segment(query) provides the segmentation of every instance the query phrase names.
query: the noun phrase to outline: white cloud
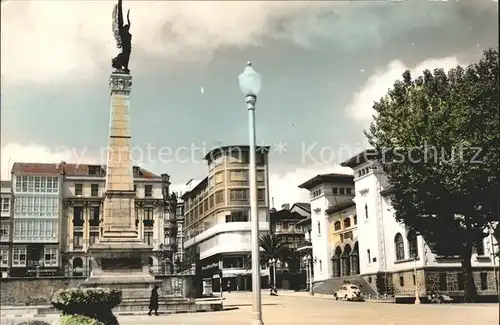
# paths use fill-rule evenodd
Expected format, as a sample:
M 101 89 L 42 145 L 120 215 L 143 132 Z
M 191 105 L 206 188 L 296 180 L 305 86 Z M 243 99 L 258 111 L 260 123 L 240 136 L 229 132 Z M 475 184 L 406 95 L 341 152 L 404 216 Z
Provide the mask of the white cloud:
M 411 71 L 413 78 L 418 77 L 426 69 L 432 70 L 436 68 L 442 68 L 446 71 L 464 63 L 460 63 L 456 57 L 447 57 L 443 58 L 434 58 L 426 60 L 413 67 L 409 67 L 398 60 L 393 61 L 383 68 L 377 71 L 368 78 L 359 91 L 355 93 L 353 99 L 347 107 L 347 114 L 367 126 L 372 120 L 372 116 L 375 112 L 373 109 L 374 102 L 380 100 L 381 97 L 385 96 L 390 88 L 392 88 L 395 81 L 402 79 L 403 72 L 408 69 Z
M 1 180 L 9 180 L 13 162 L 29 162 L 52 163 L 57 163 L 62 161 L 71 162 L 75 162 L 78 155 L 76 151 L 73 152 L 69 150 L 54 150 L 44 146 L 36 144 L 22 145 L 15 143 L 8 143 L 1 146 Z
M 310 165 L 303 167 L 284 173 L 286 174 L 270 171 L 270 198 L 274 198 L 274 207 L 279 210 L 283 204 L 289 203 L 292 204 L 298 202 L 309 202 L 309 193 L 307 190 L 298 188 L 299 185 L 319 174 L 335 173 L 346 174 L 353 174 L 352 168 L 342 167 L 338 165 Z
M 1 18 L 2 38 L 1 54 L 2 58 L 1 66 L 4 82 L 58 82 L 70 76 L 75 79 L 91 78 L 99 67 L 110 68 L 111 59 L 117 52 L 111 28 L 112 9 L 115 2 L 87 1 L 49 1 L 38 0 L 2 2 Z M 130 9 L 133 39 L 133 52 L 149 54 L 164 59 L 165 63 L 202 56 L 211 56 L 214 50 L 229 46 L 235 47 L 258 44 L 261 37 L 266 36 L 269 24 L 294 15 L 326 6 L 329 4 L 305 2 L 286 2 L 202 1 L 198 2 L 186 1 L 173 2 L 161 1 L 124 1 L 124 11 Z M 131 68 L 136 60 L 132 59 Z

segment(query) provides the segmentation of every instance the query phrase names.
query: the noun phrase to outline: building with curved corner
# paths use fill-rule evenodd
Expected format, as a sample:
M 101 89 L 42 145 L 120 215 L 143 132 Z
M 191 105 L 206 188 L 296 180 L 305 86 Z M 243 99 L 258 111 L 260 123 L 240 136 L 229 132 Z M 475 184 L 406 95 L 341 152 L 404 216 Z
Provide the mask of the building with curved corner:
M 250 196 L 249 185 L 249 146 L 226 146 L 213 149 L 204 157 L 208 166 L 208 175 L 191 190 L 183 194 L 185 212 L 184 235 L 184 247 L 186 259 L 193 261 L 198 261 L 199 271 L 206 286 L 210 286 L 214 292 L 220 290 L 219 270 L 221 266 L 223 273 L 223 290 L 245 290 L 251 288 L 251 272 L 247 266 L 251 250 Z M 256 162 L 257 168 L 256 174 L 258 190 L 257 196 L 258 202 L 259 230 L 264 234 L 269 230 L 269 192 L 268 158 L 269 146 L 257 148 Z M 263 269 L 261 275 L 267 276 L 267 271 Z M 263 280 L 263 284 L 268 282 Z

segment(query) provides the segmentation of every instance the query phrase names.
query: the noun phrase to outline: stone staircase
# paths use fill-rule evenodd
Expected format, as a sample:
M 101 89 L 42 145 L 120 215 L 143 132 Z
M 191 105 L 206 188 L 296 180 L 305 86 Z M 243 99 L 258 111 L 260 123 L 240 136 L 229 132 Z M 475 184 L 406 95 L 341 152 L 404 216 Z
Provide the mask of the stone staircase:
M 320 294 L 329 294 L 333 295 L 335 291 L 339 289 L 342 284 L 344 284 L 344 281 L 349 281 L 350 283 L 359 287 L 362 294 L 366 297 L 373 296 L 377 296 L 376 292 L 362 277 L 357 275 L 348 276 L 337 278 L 333 278 L 320 282 L 314 283 L 314 292 Z

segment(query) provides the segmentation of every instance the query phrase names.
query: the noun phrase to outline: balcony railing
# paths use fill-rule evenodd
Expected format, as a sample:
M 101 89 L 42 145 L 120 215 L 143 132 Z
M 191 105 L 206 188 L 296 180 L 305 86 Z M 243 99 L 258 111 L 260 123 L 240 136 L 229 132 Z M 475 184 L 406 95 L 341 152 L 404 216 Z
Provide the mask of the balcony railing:
M 305 249 L 312 248 L 312 243 L 308 241 L 302 240 L 297 243 L 297 250 L 303 250 Z

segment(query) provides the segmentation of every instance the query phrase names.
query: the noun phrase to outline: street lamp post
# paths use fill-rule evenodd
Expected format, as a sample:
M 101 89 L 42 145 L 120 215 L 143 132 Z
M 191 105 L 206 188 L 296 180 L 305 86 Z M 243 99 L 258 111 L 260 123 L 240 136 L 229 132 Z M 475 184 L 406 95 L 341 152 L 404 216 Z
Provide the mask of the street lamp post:
M 275 268 L 276 270 L 276 264 L 277 260 L 274 258 L 270 258 L 269 261 L 270 268 L 269 269 L 269 275 L 270 279 L 272 278 L 272 281 L 270 281 L 270 294 L 273 295 L 276 291 L 276 273 Z M 271 265 L 272 267 L 272 273 L 271 272 Z M 271 277 L 271 273 L 272 275 Z
M 260 266 L 259 228 L 257 197 L 256 166 L 256 146 L 255 123 L 255 104 L 261 88 L 261 75 L 252 68 L 251 62 L 248 62 L 244 72 L 238 76 L 239 84 L 241 90 L 245 96 L 245 101 L 247 105 L 248 113 L 249 139 L 250 161 L 249 171 L 250 183 L 250 201 L 251 225 L 252 261 L 252 325 L 263 325 L 261 299 Z
M 415 254 L 414 257 L 414 269 L 415 287 L 415 304 L 420 304 L 419 293 L 418 288 L 417 271 L 417 254 Z

